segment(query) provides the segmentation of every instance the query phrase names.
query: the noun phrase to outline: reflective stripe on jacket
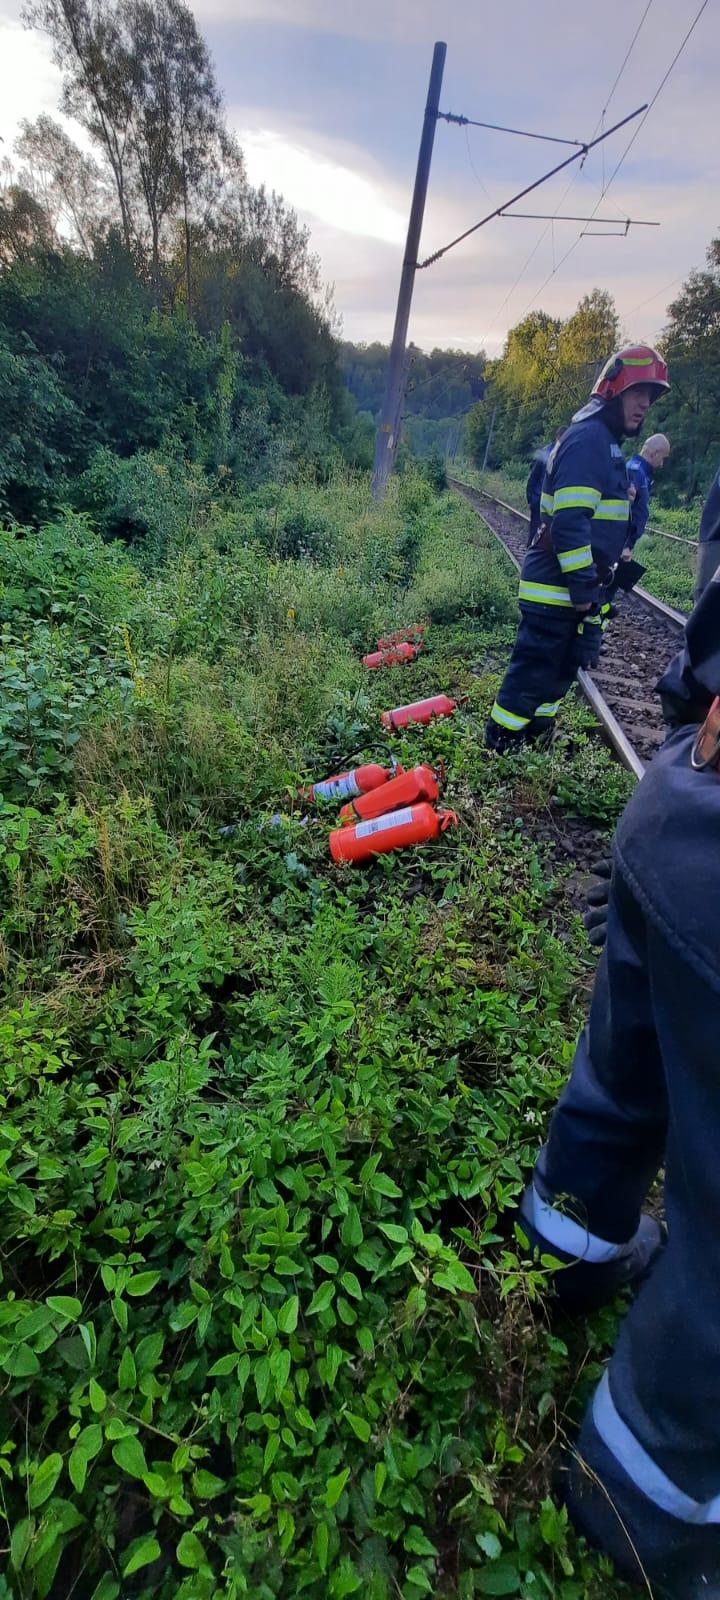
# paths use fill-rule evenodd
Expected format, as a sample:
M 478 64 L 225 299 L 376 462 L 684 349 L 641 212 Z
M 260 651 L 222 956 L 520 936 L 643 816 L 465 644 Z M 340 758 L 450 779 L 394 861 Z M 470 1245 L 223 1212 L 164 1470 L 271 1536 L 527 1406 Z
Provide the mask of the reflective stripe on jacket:
M 571 425 L 550 456 L 541 497 L 541 516 L 549 526 L 552 550 L 535 547 L 529 550 L 522 569 L 520 596 L 522 603 L 571 607 L 600 601 L 600 584 L 605 581 L 627 542 L 628 522 L 627 470 L 620 446 L 601 414 Z

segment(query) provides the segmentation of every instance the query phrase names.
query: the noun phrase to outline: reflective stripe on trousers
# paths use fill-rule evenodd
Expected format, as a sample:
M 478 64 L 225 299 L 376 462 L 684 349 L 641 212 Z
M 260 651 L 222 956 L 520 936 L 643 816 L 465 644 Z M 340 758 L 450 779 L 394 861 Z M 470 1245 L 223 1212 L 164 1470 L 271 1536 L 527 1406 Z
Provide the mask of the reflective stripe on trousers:
M 626 1248 L 623 1244 L 613 1243 L 591 1233 L 587 1228 L 543 1200 L 534 1185 L 522 1201 L 521 1213 L 527 1215 L 528 1220 L 547 1243 L 573 1259 L 597 1264 L 601 1264 L 614 1259 Z
M 695 1501 L 675 1485 L 657 1465 L 636 1438 L 618 1412 L 612 1397 L 607 1371 L 595 1393 L 592 1405 L 592 1420 L 598 1434 L 612 1455 L 636 1487 L 657 1507 L 682 1522 L 699 1526 L 720 1523 L 720 1493 L 704 1503 Z
M 491 711 L 491 718 L 500 725 L 514 732 L 519 732 L 528 725 L 530 718 L 522 716 L 506 710 L 496 700 Z

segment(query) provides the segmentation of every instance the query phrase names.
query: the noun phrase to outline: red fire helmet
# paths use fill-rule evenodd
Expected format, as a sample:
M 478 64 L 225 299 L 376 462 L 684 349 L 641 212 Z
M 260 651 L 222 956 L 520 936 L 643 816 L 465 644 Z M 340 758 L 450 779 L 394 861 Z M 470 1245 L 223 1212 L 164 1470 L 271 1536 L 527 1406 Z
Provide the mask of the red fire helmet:
M 624 348 L 609 358 L 591 392 L 605 400 L 610 400 L 633 386 L 648 385 L 653 389 L 653 401 L 657 400 L 662 392 L 670 388 L 666 363 L 660 355 L 649 346 L 639 345 Z

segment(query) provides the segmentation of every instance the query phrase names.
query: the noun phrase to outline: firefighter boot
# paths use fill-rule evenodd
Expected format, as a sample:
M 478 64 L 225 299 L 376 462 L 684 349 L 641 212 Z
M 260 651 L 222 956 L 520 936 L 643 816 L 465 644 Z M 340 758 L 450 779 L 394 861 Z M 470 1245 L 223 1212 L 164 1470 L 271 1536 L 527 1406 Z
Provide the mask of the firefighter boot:
M 491 718 L 487 722 L 485 728 L 485 745 L 487 749 L 492 750 L 499 754 L 507 754 L 520 749 L 524 743 L 524 730 L 515 732 L 501 726 Z
M 556 721 L 545 718 L 533 718 L 525 731 L 525 738 L 528 744 L 541 748 L 549 748 L 555 740 L 557 733 Z
M 518 1222 L 533 1251 L 557 1260 L 563 1268 L 553 1276 L 552 1289 L 562 1306 L 568 1311 L 583 1313 L 593 1310 L 611 1300 L 625 1288 L 636 1288 L 647 1277 L 665 1243 L 665 1234 L 661 1225 L 652 1217 L 643 1213 L 636 1233 L 625 1245 L 614 1245 L 597 1239 L 582 1225 L 548 1205 L 538 1191 L 537 1179 L 527 1187 L 520 1206 Z M 567 1234 L 567 1248 L 560 1248 L 543 1229 L 554 1232 L 550 1217 L 561 1222 Z

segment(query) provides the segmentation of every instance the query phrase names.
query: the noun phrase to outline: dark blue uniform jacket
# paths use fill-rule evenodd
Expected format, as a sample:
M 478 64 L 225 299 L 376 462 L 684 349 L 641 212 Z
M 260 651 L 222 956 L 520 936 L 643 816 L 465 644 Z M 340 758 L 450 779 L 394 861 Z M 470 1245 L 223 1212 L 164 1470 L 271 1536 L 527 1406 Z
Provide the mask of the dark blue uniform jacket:
M 522 605 L 570 611 L 574 605 L 595 604 L 601 600 L 600 586 L 607 581 L 626 544 L 628 535 L 627 471 L 620 444 L 600 412 L 572 424 L 550 455 L 541 498 L 541 527 L 538 541 L 529 549 L 522 570 L 519 595 Z
M 651 497 L 654 479 L 653 467 L 639 454 L 635 454 L 627 463 L 628 481 L 635 486 L 636 496 L 630 507 L 630 531 L 627 543 L 631 549 L 643 535 L 649 518 Z

